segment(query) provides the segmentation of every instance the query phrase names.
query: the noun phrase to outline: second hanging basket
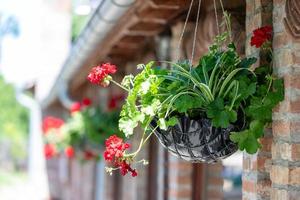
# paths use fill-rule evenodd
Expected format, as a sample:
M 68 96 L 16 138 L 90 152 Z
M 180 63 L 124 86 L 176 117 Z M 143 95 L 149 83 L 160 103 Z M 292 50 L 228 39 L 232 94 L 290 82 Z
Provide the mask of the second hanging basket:
M 195 119 L 191 119 L 187 116 L 183 116 L 178 119 L 179 123 L 174 126 L 170 127 L 166 130 L 156 129 L 154 133 L 161 143 L 168 151 L 177 156 L 187 161 L 194 162 L 200 162 L 213 163 L 223 159 L 231 155 L 237 151 L 239 146 L 230 140 L 229 136 L 232 131 L 238 131 L 242 129 L 242 125 L 236 124 L 232 124 L 225 128 L 217 128 L 213 127 L 210 120 L 206 118 Z M 152 122 L 153 127 L 157 122 Z

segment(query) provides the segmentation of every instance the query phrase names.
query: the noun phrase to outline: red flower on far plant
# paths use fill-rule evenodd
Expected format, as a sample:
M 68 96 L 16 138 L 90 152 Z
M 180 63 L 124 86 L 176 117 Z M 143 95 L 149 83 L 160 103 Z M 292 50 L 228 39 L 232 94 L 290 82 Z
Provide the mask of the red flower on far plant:
M 50 116 L 49 116 L 45 118 L 44 118 L 42 126 L 43 133 L 46 134 L 49 130 L 54 129 L 59 129 L 64 123 L 64 121 L 62 119 Z
M 255 46 L 256 48 L 260 48 L 264 43 L 271 40 L 272 36 L 272 27 L 270 26 L 265 26 L 254 30 L 253 32 L 253 36 L 251 38 L 251 46 Z
M 65 155 L 69 158 L 73 158 L 75 154 L 74 148 L 70 146 L 69 146 L 65 148 Z
M 123 95 L 119 95 L 111 97 L 108 103 L 108 106 L 109 110 L 113 110 L 117 108 L 119 105 L 118 105 L 120 101 L 121 101 L 125 98 L 124 97 Z
M 109 162 L 112 162 L 115 166 L 119 168 L 121 173 L 124 177 L 129 171 L 133 177 L 137 176 L 137 172 L 136 170 L 131 168 L 130 164 L 125 161 L 127 160 L 123 157 L 124 155 L 125 150 L 129 149 L 130 148 L 130 144 L 126 143 L 123 142 L 123 139 L 120 138 L 115 135 L 112 135 L 107 139 L 105 143 L 106 149 L 104 152 L 104 159 Z
M 71 113 L 79 112 L 81 110 L 81 106 L 80 102 L 76 102 L 72 104 L 70 110 Z
M 82 105 L 87 107 L 91 105 L 92 103 L 92 101 L 88 98 L 84 98 L 82 101 Z
M 115 98 L 111 98 L 108 104 L 108 106 L 109 110 L 113 110 L 117 108 L 117 100 Z
M 55 156 L 56 152 L 56 149 L 54 145 L 52 144 L 45 144 L 44 147 L 44 154 L 46 158 L 46 159 L 50 159 Z
M 93 152 L 89 150 L 85 150 L 87 151 L 84 151 L 84 159 L 86 160 L 90 160 L 94 158 L 96 158 L 97 155 Z
M 92 68 L 87 78 L 91 83 L 99 85 L 98 84 L 105 87 L 109 84 L 109 82 L 108 78 L 110 74 L 113 74 L 117 72 L 117 68 L 115 65 L 108 63 L 104 63 L 104 64 Z

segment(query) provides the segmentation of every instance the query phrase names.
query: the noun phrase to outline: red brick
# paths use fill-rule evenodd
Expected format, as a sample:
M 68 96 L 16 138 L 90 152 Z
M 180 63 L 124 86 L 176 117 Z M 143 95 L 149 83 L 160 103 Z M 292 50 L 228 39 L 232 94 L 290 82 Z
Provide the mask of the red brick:
M 300 167 L 292 168 L 291 169 L 287 167 L 282 166 L 278 166 L 274 165 L 275 166 L 272 166 L 271 174 L 271 179 L 273 183 L 284 185 L 291 185 L 300 186 Z
M 300 129 L 300 122 L 290 122 L 278 120 L 279 121 L 273 121 L 272 126 L 273 134 L 274 136 L 285 137 L 289 136 L 293 134 L 297 134 Z
M 286 1 L 287 0 L 273 0 L 273 5 L 275 6 L 276 5 L 277 6 L 284 5 Z
M 300 161 L 300 144 L 292 144 L 291 151 L 291 160 L 294 161 Z
M 272 148 L 272 158 L 274 159 L 278 159 L 289 160 L 291 157 L 291 146 L 287 143 L 273 143 Z
M 270 171 L 271 163 L 271 158 L 266 157 L 258 156 L 256 163 L 257 161 L 257 170 L 261 171 L 265 171 L 269 172 Z
M 278 67 L 285 68 L 289 66 L 290 66 L 294 63 L 293 60 L 293 55 L 291 51 L 289 50 L 284 50 L 286 51 L 282 51 L 275 56 L 275 60 L 274 60 L 277 68 Z
M 292 161 L 300 161 L 300 144 L 293 144 L 283 143 L 277 144 L 279 143 L 274 143 L 272 147 L 272 155 L 273 159 L 282 159 Z
M 173 163 L 169 163 L 170 168 L 180 170 L 188 170 L 192 169 L 192 164 L 188 162 L 177 162 Z
M 270 177 L 272 182 L 278 184 L 282 184 L 284 185 L 289 183 L 289 169 L 286 167 L 279 166 L 275 165 L 273 165 L 271 169 Z
M 289 111 L 292 113 L 300 113 L 300 99 L 296 101 L 293 101 L 289 102 Z
M 260 142 L 262 146 L 261 151 L 271 152 L 272 138 L 268 138 L 264 137 L 265 138 L 261 138 L 260 141 Z
M 223 185 L 223 178 L 219 177 L 221 178 L 215 177 L 209 177 L 208 182 L 209 185 L 215 185 L 213 186 L 219 185 Z
M 271 194 L 271 199 L 274 200 L 288 200 L 288 192 L 286 190 L 282 190 L 274 189 L 273 187 Z
M 288 34 L 282 33 L 278 33 L 280 34 L 275 34 L 273 40 L 273 48 L 275 49 L 280 48 L 288 44 L 289 42 L 290 41 L 288 36 L 286 35 Z
M 254 0 L 255 9 L 257 9 L 261 8 L 262 4 L 261 6 L 261 0 Z
M 243 184 L 242 187 L 243 191 L 249 192 L 253 193 L 256 192 L 256 183 L 252 181 L 248 181 L 244 180 L 242 184 Z
M 269 180 L 263 180 L 265 181 L 260 181 L 258 182 L 256 187 L 257 189 L 257 191 L 256 191 L 259 195 L 264 197 L 264 199 L 268 199 L 266 198 L 270 196 L 271 185 L 271 181 Z
M 243 169 L 246 170 L 250 170 L 251 168 L 251 159 L 247 158 L 243 158 Z
M 191 178 L 193 177 L 189 176 L 185 176 L 187 175 L 179 177 L 177 176 L 171 176 L 169 179 L 170 182 L 175 182 L 179 184 L 191 184 L 192 180 Z
M 222 196 L 223 198 L 223 193 L 219 191 L 209 191 L 207 194 L 207 199 L 223 199 Z
M 300 167 L 296 167 L 298 168 L 294 168 L 289 170 L 289 179 L 290 177 L 289 184 L 291 185 L 295 185 L 300 186 Z
M 271 199 L 274 200 L 299 200 L 300 192 L 300 191 L 294 191 L 296 190 L 292 191 L 284 190 L 282 188 L 282 190 L 274 188 L 273 187 L 271 194 Z
M 185 198 L 190 198 L 192 192 L 190 191 L 192 190 L 185 189 L 187 190 L 182 190 L 176 189 L 178 190 L 172 189 L 170 190 L 169 191 L 169 195 L 170 197 Z
M 284 78 L 284 82 L 285 88 L 293 88 L 300 89 L 300 82 L 299 75 L 285 75 Z
M 290 122 L 280 121 L 274 121 L 272 122 L 272 126 L 273 134 L 276 136 L 288 136 L 290 132 Z M 300 124 L 299 125 L 300 127 Z

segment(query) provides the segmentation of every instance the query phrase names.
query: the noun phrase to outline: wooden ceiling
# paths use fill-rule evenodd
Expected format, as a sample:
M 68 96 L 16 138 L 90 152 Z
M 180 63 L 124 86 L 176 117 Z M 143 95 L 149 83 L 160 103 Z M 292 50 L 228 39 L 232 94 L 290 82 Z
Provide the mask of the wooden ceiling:
M 150 43 L 152 38 L 160 33 L 177 21 L 184 11 L 185 12 L 190 4 L 191 0 L 137 0 L 134 4 L 117 23 L 115 27 L 107 35 L 103 41 L 96 45 L 96 47 L 84 62 L 80 71 L 79 70 L 70 84 L 71 91 L 73 91 L 80 87 L 80 85 L 84 83 L 87 75 L 90 68 L 102 62 L 112 62 L 116 64 L 124 64 L 129 61 L 133 60 L 145 52 L 145 46 Z
M 121 18 L 110 32 L 106 36 L 102 41 L 95 45 L 95 47 L 92 52 L 84 62 L 79 70 L 70 84 L 71 93 L 81 86 L 82 84 L 86 83 L 86 77 L 91 67 L 95 66 L 102 62 L 111 62 L 120 66 L 125 66 L 126 62 L 134 61 L 139 58 L 147 52 L 153 50 L 153 37 L 159 34 L 169 27 L 180 20 L 184 19 L 189 6 L 192 0 L 137 0 Z M 224 6 L 226 3 L 226 8 L 232 9 L 232 8 L 241 6 L 241 4 L 245 4 L 245 0 L 236 0 L 224 1 Z M 202 0 L 201 10 L 211 9 L 212 0 Z M 194 0 L 194 6 L 197 5 L 198 0 Z

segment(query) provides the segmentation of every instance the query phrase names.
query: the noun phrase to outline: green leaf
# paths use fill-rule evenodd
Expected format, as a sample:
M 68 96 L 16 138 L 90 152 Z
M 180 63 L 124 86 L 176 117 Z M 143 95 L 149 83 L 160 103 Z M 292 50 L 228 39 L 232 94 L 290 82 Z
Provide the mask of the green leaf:
M 255 137 L 255 138 L 259 138 L 263 136 L 264 132 L 264 125 L 261 121 L 257 120 L 255 120 L 251 122 L 249 126 L 251 131 Z
M 176 99 L 173 105 L 173 108 L 180 113 L 184 113 L 191 109 L 196 108 L 197 108 L 201 107 L 202 103 L 201 99 L 200 98 L 191 96 L 187 94 L 183 95 L 182 95 Z
M 250 104 L 246 109 L 246 115 L 254 119 L 259 120 L 263 122 L 270 122 L 272 119 L 272 105 L 271 107 L 267 105 L 264 104 L 263 98 L 253 97 L 250 102 Z
M 247 153 L 252 154 L 256 153 L 261 146 L 257 139 L 253 134 L 249 134 L 247 138 L 244 142 L 245 149 Z
M 237 132 L 231 132 L 230 136 L 230 140 L 238 144 L 240 150 L 243 151 L 245 148 L 244 143 L 248 136 L 248 130 L 243 130 L 245 131 Z
M 177 124 L 178 122 L 178 118 L 173 116 L 174 117 L 172 117 L 166 121 L 166 125 L 169 126 L 173 126 Z
M 234 142 L 238 144 L 239 148 L 241 151 L 246 150 L 247 153 L 252 154 L 256 153 L 257 151 L 261 146 L 257 139 L 250 130 L 245 130 L 241 132 L 232 132 L 230 136 L 230 139 Z
M 249 58 L 246 58 L 242 59 L 242 60 L 239 65 L 240 65 L 241 68 L 247 68 L 251 67 L 251 64 L 252 66 L 255 62 L 256 64 L 257 58 L 253 57 Z
M 228 127 L 231 122 L 235 122 L 237 119 L 237 115 L 236 111 L 232 110 L 229 110 L 229 108 L 224 106 L 224 100 L 221 98 L 217 98 L 208 106 L 207 115 L 212 121 L 213 126 L 217 127 L 226 128 Z

